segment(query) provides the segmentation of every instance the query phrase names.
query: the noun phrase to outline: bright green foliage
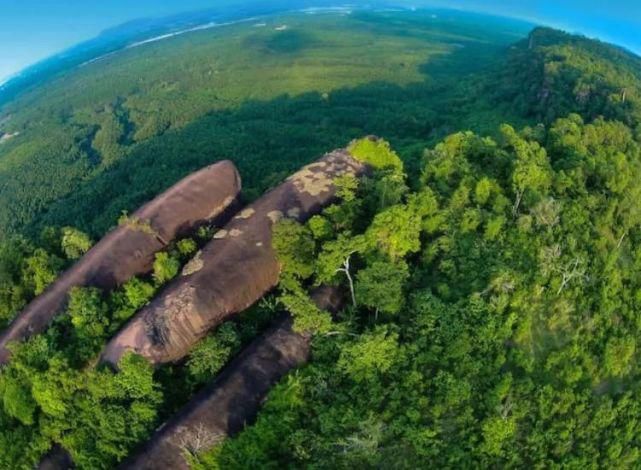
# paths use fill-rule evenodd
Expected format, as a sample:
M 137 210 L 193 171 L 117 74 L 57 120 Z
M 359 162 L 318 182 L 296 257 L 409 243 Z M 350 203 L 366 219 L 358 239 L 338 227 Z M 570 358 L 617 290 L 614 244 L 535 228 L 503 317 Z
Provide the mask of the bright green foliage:
M 294 397 L 280 387 L 267 400 L 286 401 L 292 406 L 261 411 L 257 424 L 202 458 L 213 466 L 249 461 L 258 466 L 278 465 L 344 467 L 413 468 L 421 461 L 440 468 L 518 468 L 526 466 L 604 467 L 638 466 L 641 403 L 635 390 L 641 379 L 637 357 L 641 323 L 638 319 L 641 285 L 640 216 L 641 152 L 635 137 L 624 125 L 598 119 L 587 125 L 579 116 L 568 116 L 544 130 L 518 132 L 504 126 L 498 139 L 482 138 L 470 133 L 455 134 L 426 152 L 420 188 L 390 207 L 357 213 L 349 227 L 320 242 L 313 281 L 337 283 L 348 293 L 350 276 L 355 282 L 356 304 L 338 314 L 329 334 L 313 337 L 314 360 L 295 376 L 299 385 Z M 387 305 L 394 315 L 372 315 L 372 311 Z M 357 199 L 371 197 L 359 190 Z
M 332 237 L 333 233 L 333 228 L 331 224 L 327 218 L 320 215 L 316 215 L 311 217 L 307 224 L 312 233 L 314 239 L 319 241 L 323 241 Z
M 85 234 L 71 227 L 67 227 L 61 230 L 49 227 L 43 230 L 37 242 L 33 243 L 21 237 L 17 237 L 0 243 L 0 329 L 13 318 L 33 297 L 41 293 L 56 279 L 58 275 L 68 264 L 84 254 L 91 246 L 91 242 Z
M 380 327 L 371 333 L 364 333 L 357 341 L 352 344 L 345 345 L 341 351 L 337 365 L 338 369 L 346 373 L 349 377 L 358 382 L 370 380 L 376 377 L 378 373 L 383 373 L 389 370 L 399 358 L 398 339 L 398 334 L 388 332 L 386 328 Z
M 316 275 L 319 283 L 333 283 L 338 277 L 342 278 L 341 270 L 350 260 L 354 254 L 364 250 L 364 239 L 360 237 L 351 238 L 342 233 L 335 240 L 331 240 L 323 244 L 315 264 L 316 266 Z
M 73 260 L 80 258 L 83 255 L 91 248 L 92 242 L 88 235 L 72 227 L 64 227 L 62 231 L 61 247 L 67 258 Z
M 98 289 L 92 288 L 76 288 L 72 289 L 69 295 L 69 299 L 67 311 L 76 336 L 79 343 L 77 347 L 79 356 L 88 359 L 95 350 L 99 349 L 106 338 L 110 321 L 107 304 L 102 300 L 102 294 Z M 85 349 L 87 349 L 87 352 L 81 351 Z
M 313 272 L 313 259 L 315 251 L 315 243 L 310 229 L 294 220 L 290 219 L 283 219 L 273 228 L 273 235 L 272 244 L 278 255 L 281 265 L 281 270 L 284 276 L 293 276 L 297 278 L 304 279 L 308 278 Z
M 104 293 L 94 288 L 72 288 L 69 297 L 66 315 L 59 316 L 45 333 L 33 337 L 24 342 L 11 345 L 13 353 L 11 362 L 3 368 L 0 374 L 0 465 L 4 468 L 32 468 L 53 443 L 58 443 L 70 453 L 79 468 L 111 468 L 128 454 L 135 445 L 148 436 L 157 424 L 162 398 L 158 383 L 153 379 L 153 369 L 144 358 L 131 355 L 124 355 L 117 373 L 104 368 L 94 369 L 98 355 L 106 341 L 130 316 L 153 296 L 156 290 L 152 284 L 137 278 L 133 278 L 120 288 L 110 293 Z M 12 257 L 7 253 L 8 261 L 22 262 L 19 256 Z M 45 258 L 46 252 L 36 250 L 35 256 Z M 23 261 L 28 268 L 34 266 L 28 262 L 33 256 Z
M 378 170 L 385 169 L 391 169 L 398 172 L 402 172 L 403 164 L 399 157 L 391 148 L 388 142 L 374 137 L 368 137 L 351 142 L 347 149 L 356 159 L 365 163 Z
M 32 290 L 35 295 L 42 293 L 46 288 L 50 284 L 55 280 L 62 266 L 62 260 L 54 255 L 50 255 L 44 249 L 36 249 L 32 255 L 26 259 L 25 266 L 23 269 L 23 281 L 25 285 Z
M 155 237 L 159 235 L 152 226 L 148 220 L 142 220 L 135 216 L 131 216 L 124 210 L 118 219 L 118 225 L 123 227 L 127 227 L 128 229 L 146 234 Z
M 494 417 L 485 421 L 482 426 L 482 429 L 484 440 L 482 447 L 484 451 L 491 455 L 500 456 L 503 450 L 509 451 L 509 443 L 517 429 L 516 422 L 513 418 L 499 417 Z
M 31 396 L 27 387 L 19 382 L 17 379 L 8 378 L 2 383 L 3 405 L 4 409 L 7 414 L 17 419 L 23 424 L 29 425 L 33 424 L 34 420 L 33 416 L 37 406 L 35 401 Z
M 357 303 L 368 307 L 378 312 L 393 314 L 398 313 L 403 306 L 405 297 L 404 288 L 409 276 L 409 272 L 407 264 L 402 261 L 396 263 L 392 263 L 387 261 L 375 261 L 364 268 L 357 273 L 355 286 Z
M 154 293 L 154 287 L 150 284 L 135 277 L 124 283 L 122 290 L 127 302 L 135 309 L 138 309 L 147 303 L 152 297 Z
M 110 468 L 117 461 L 125 457 L 136 443 L 149 434 L 152 427 L 156 422 L 157 410 L 161 397 L 152 379 L 153 369 L 145 359 L 130 354 L 124 356 L 119 365 L 120 371 L 115 374 L 107 370 L 87 372 L 86 377 L 86 387 L 75 393 L 76 409 L 70 415 L 73 421 L 65 424 L 61 430 L 66 431 L 61 440 L 62 445 L 69 450 L 74 462 L 82 468 Z
M 176 248 L 182 259 L 190 257 L 195 254 L 198 248 L 197 243 L 193 239 L 189 238 L 179 240 L 176 244 Z
M 0 372 L 0 468 L 31 468 L 53 442 L 63 443 L 82 468 L 111 468 L 184 402 L 282 307 L 293 314 L 297 330 L 314 333 L 311 362 L 276 385 L 254 423 L 210 453 L 193 457 L 200 468 L 526 468 L 637 468 L 641 459 L 638 343 L 641 337 L 641 239 L 640 60 L 624 50 L 539 27 L 527 39 L 509 47 L 515 36 L 511 28 L 455 26 L 449 18 L 410 17 L 408 12 L 356 13 L 342 19 L 331 15 L 288 16 L 288 33 L 242 25 L 183 36 L 173 42 L 145 46 L 71 73 L 8 106 L 12 118 L 3 125 L 22 134 L 0 146 L 0 237 L 24 229 L 33 236 L 45 225 L 79 224 L 95 237 L 113 225 L 122 209 L 132 210 L 186 173 L 233 154 L 251 200 L 321 153 L 371 131 L 393 142 L 404 165 L 384 140 L 353 140 L 351 153 L 377 169 L 360 181 L 344 177 L 337 182 L 339 201 L 305 224 L 286 224 L 275 239 L 284 269 L 277 295 L 261 302 L 259 319 L 218 329 L 196 349 L 186 363 L 157 371 L 166 398 L 162 403 L 149 366 L 132 357 L 119 374 L 90 367 L 103 341 L 153 296 L 155 286 L 136 278 L 114 293 L 77 292 L 69 313 L 47 333 L 15 347 L 14 363 Z M 0 321 L 6 321 L 54 278 L 65 256 L 54 228 L 41 237 L 45 253 L 23 240 L 0 245 Z M 315 307 L 307 292 L 317 284 L 332 284 L 345 294 L 346 307 L 333 317 Z M 131 228 L 154 234 L 147 221 L 123 218 Z M 181 260 L 196 247 L 171 251 Z M 198 242 L 209 239 L 212 229 L 202 228 Z M 362 48 L 375 37 L 382 47 Z
M 301 291 L 297 290 L 285 294 L 280 297 L 281 302 L 294 319 L 294 329 L 299 332 L 308 333 L 312 332 L 321 333 L 325 333 L 331 330 L 331 318 L 330 314 L 318 308 L 308 295 Z
M 333 180 L 333 184 L 335 188 L 335 192 L 336 196 L 343 201 L 348 202 L 353 201 L 356 196 L 356 191 L 359 185 L 358 179 L 353 175 L 346 175 L 337 177 Z
M 191 352 L 188 360 L 186 364 L 188 374 L 194 385 L 201 385 L 212 379 L 229 360 L 233 354 L 238 350 L 241 343 L 239 335 L 236 327 L 233 323 L 224 323 L 213 333 L 197 344 L 197 345 Z
M 161 285 L 175 277 L 178 273 L 181 265 L 179 260 L 173 257 L 168 252 L 160 252 L 155 255 L 155 259 L 153 265 L 153 277 L 157 285 Z
M 366 234 L 367 241 L 393 260 L 404 257 L 408 254 L 417 252 L 420 247 L 421 218 L 416 214 L 411 206 L 406 206 L 396 205 L 376 215 L 372 224 Z
M 125 283 L 121 289 L 112 293 L 111 298 L 112 307 L 111 312 L 114 325 L 117 325 L 131 317 L 136 311 L 147 303 L 153 296 L 156 290 L 155 285 L 135 277 Z M 115 326 L 111 328 L 113 334 Z
M 529 142 L 517 135 L 516 131 L 508 125 L 501 126 L 501 138 L 505 140 L 507 149 L 508 147 L 514 153 L 516 157 L 513 162 L 514 168 L 512 174 L 512 178 L 513 190 L 515 194 L 515 201 L 513 207 L 513 214 L 518 213 L 524 197 L 535 202 L 539 199 L 540 195 L 547 192 L 551 184 L 551 170 L 549 161 L 545 149 L 540 146 L 537 142 Z

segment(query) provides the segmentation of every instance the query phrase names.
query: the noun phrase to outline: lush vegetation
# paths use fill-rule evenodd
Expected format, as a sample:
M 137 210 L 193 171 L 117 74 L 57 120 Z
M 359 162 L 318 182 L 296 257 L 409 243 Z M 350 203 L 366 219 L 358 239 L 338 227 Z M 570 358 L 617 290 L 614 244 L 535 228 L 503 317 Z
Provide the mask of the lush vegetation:
M 502 79 L 495 91 L 498 99 L 511 101 L 520 114 L 533 116 L 548 123 L 570 112 L 577 112 L 589 120 L 601 116 L 622 121 L 633 129 L 638 129 L 641 118 L 641 89 L 639 79 L 641 64 L 640 58 L 614 46 L 546 28 L 538 28 L 525 40 L 515 46 L 501 74 Z
M 528 34 L 526 24 L 499 20 L 485 24 L 486 18 L 445 12 L 432 19 L 430 12 L 356 12 L 350 16 L 330 14 L 284 16 L 210 29 L 132 48 L 80 67 L 35 89 L 0 109 L 0 132 L 20 134 L 0 144 L 0 238 L 26 230 L 33 237 L 46 225 L 75 225 L 97 238 L 113 225 L 122 210 L 130 211 L 192 170 L 223 158 L 234 158 L 241 170 L 249 197 L 254 197 L 314 156 L 367 133 L 378 132 L 395 141 L 403 138 L 407 156 L 417 152 L 411 143 L 424 142 L 434 130 L 457 122 L 446 120 L 447 98 L 433 99 L 449 90 L 452 75 L 463 75 L 484 66 L 513 41 Z M 283 24 L 289 28 L 281 31 L 274 30 Z
M 44 291 L 47 286 L 56 279 L 61 269 L 76 260 L 89 250 L 92 244 L 90 238 L 82 232 L 70 227 L 66 227 L 61 230 L 50 228 L 43 231 L 35 243 L 28 240 L 23 237 L 16 237 L 8 241 L 0 242 L 0 329 L 4 328 L 13 317 L 20 310 L 33 298 Z
M 13 359 L 0 373 L 0 468 L 32 468 L 55 442 L 68 451 L 76 465 L 82 468 L 111 468 L 183 404 L 202 386 L 212 379 L 237 351 L 260 332 L 273 316 L 278 304 L 268 298 L 242 315 L 239 322 L 227 322 L 197 345 L 183 364 L 168 366 L 156 371 L 143 359 L 131 354 L 124 357 L 115 371 L 105 366 L 98 366 L 98 356 L 107 340 L 165 284 L 178 274 L 182 264 L 196 252 L 198 245 L 210 239 L 213 231 L 201 229 L 198 240 L 183 239 L 156 255 L 153 272 L 147 279 L 133 278 L 113 292 L 103 292 L 94 288 L 73 288 L 67 309 L 46 332 L 12 347 Z
M 131 210 L 190 171 L 230 156 L 242 172 L 246 198 L 251 200 L 320 153 L 347 144 L 353 155 L 373 167 L 366 179 L 340 178 L 337 202 L 304 224 L 285 219 L 275 227 L 274 243 L 283 266 L 279 288 L 246 313 L 212 332 L 182 363 L 154 370 L 134 355 L 125 357 L 118 372 L 96 366 L 98 354 L 107 339 L 177 273 L 211 231 L 178 243 L 157 256 L 152 276 L 132 280 L 113 292 L 74 289 L 67 311 L 46 333 L 14 347 L 15 360 L 0 372 L 0 468 L 30 468 L 54 442 L 68 450 L 80 468 L 111 468 L 186 402 L 283 308 L 293 315 L 297 329 L 314 333 L 311 363 L 286 377 L 270 394 L 255 424 L 213 450 L 192 457 L 196 468 L 414 468 L 421 466 L 452 468 L 504 467 L 635 468 L 641 459 L 638 347 L 641 336 L 641 249 L 641 60 L 612 46 L 540 27 L 519 43 L 523 25 L 431 17 L 432 13 L 360 13 L 347 17 L 273 17 L 265 27 L 243 24 L 131 49 L 86 66 L 26 95 L 1 111 L 0 131 L 21 132 L 0 147 L 0 327 L 117 221 L 123 210 Z M 319 284 L 337 285 L 345 294 L 345 308 L 334 316 L 315 307 L 307 292 Z M 391 142 L 369 138 L 351 140 L 371 133 Z
M 636 353 L 641 330 L 638 316 L 640 284 L 639 267 L 641 148 L 624 124 L 599 120 L 586 125 L 578 115 L 559 120 L 543 133 L 502 126 L 497 140 L 466 133 L 456 133 L 426 152 L 419 189 L 409 193 L 393 167 L 375 185 L 366 179 L 356 189 L 350 184 L 342 203 L 302 226 L 289 221 L 277 230 L 281 257 L 286 269 L 281 283 L 282 301 L 295 316 L 297 327 L 315 332 L 312 364 L 283 381 L 271 394 L 256 424 L 199 459 L 202 468 L 255 468 L 292 466 L 416 468 L 418 461 L 449 468 L 546 466 L 589 467 L 633 467 L 639 464 L 639 399 L 634 390 L 641 379 Z M 340 284 L 353 302 L 335 320 L 312 306 L 302 286 L 322 283 Z
M 127 455 L 128 450 L 146 436 L 155 423 L 162 396 L 152 377 L 153 370 L 144 359 L 131 355 L 123 358 L 118 374 L 106 368 L 95 370 L 93 366 L 105 342 L 133 313 L 147 302 L 161 286 L 178 273 L 181 261 L 194 254 L 197 246 L 193 240 L 182 240 L 168 252 L 161 252 L 156 255 L 153 274 L 149 280 L 134 278 L 113 292 L 104 293 L 94 288 L 74 288 L 71 293 L 66 313 L 58 317 L 46 333 L 38 335 L 23 343 L 12 345 L 13 359 L 0 373 L 0 450 L 0 468 L 31 468 L 54 441 L 60 443 L 82 468 L 101 468 Z M 86 239 L 80 232 L 67 230 L 62 237 L 62 245 L 67 246 L 69 232 L 82 241 Z M 29 266 L 37 256 L 47 256 L 41 248 L 24 262 Z

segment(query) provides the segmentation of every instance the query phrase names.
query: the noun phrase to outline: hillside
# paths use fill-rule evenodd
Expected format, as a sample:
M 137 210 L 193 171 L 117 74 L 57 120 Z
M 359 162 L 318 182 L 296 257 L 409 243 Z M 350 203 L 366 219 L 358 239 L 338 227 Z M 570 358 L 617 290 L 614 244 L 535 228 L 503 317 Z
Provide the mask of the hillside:
M 551 466 L 608 468 L 635 467 L 639 465 L 639 398 L 636 392 L 641 376 L 637 355 L 640 335 L 638 316 L 640 210 L 641 148 L 625 125 L 601 120 L 585 125 L 577 115 L 557 121 L 536 140 L 504 124 L 496 141 L 467 132 L 452 135 L 427 152 L 419 190 L 410 193 L 398 186 L 384 198 L 367 192 L 386 187 L 359 185 L 354 199 L 347 197 L 340 206 L 305 226 L 281 232 L 290 245 L 279 244 L 285 269 L 281 279 L 282 302 L 292 313 L 299 328 L 315 330 L 311 364 L 286 378 L 270 393 L 256 423 L 212 451 L 194 455 L 194 468 L 249 468 L 295 466 L 390 468 L 435 467 L 446 468 L 541 467 Z M 333 322 L 301 303 L 302 287 L 322 283 L 339 284 L 348 293 L 349 279 L 340 269 L 347 258 L 355 289 L 354 306 L 344 309 Z
M 73 70 L 4 106 L 0 113 L 0 132 L 21 133 L 0 145 L 0 237 L 25 230 L 35 236 L 44 225 L 73 224 L 97 237 L 113 225 L 121 210 L 131 210 L 188 173 L 220 158 L 235 158 L 252 198 L 308 159 L 357 136 L 373 132 L 410 143 L 424 141 L 425 134 L 446 125 L 434 96 L 440 84 L 451 82 L 450 78 L 482 67 L 515 39 L 526 36 L 529 25 L 495 20 L 482 27 L 477 16 L 447 12 L 376 12 L 364 10 L 346 16 L 339 12 L 266 17 L 259 20 L 212 28 L 130 48 Z M 271 157 L 275 152 L 282 156 L 276 161 Z
M 618 120 L 633 128 L 638 126 L 641 116 L 641 90 L 639 80 L 641 72 L 641 58 L 615 46 L 547 28 L 537 28 L 527 39 L 515 45 L 501 74 L 502 79 L 495 91 L 496 98 L 502 101 L 511 101 L 520 113 L 550 123 L 556 118 L 572 112 L 579 113 L 587 119 L 593 119 L 600 116 Z
M 641 464 L 641 368 L 638 360 L 641 336 L 641 59 L 617 47 L 554 30 L 498 20 L 440 11 L 357 11 L 314 15 L 293 14 L 201 32 L 130 49 L 77 70 L 27 94 L 1 111 L 0 130 L 20 133 L 0 144 L 0 322 L 7 322 L 57 280 L 64 269 L 82 264 L 94 242 L 116 223 L 147 227 L 127 214 L 197 168 L 230 157 L 243 179 L 243 207 L 231 218 L 181 235 L 156 252 L 151 268 L 113 288 L 87 285 L 70 290 L 67 307 L 43 332 L 11 347 L 12 360 L 0 369 L 0 468 L 32 468 L 50 449 L 65 449 L 79 468 L 194 468 L 638 468 Z

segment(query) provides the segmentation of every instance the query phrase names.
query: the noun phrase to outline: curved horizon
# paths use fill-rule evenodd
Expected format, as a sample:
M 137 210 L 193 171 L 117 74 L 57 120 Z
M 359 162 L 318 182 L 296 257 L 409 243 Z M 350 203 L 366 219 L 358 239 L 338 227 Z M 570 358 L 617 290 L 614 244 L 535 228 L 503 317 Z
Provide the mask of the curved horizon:
M 579 0 L 571 0 L 562 6 L 552 6 L 540 1 L 536 6 L 513 5 L 509 2 L 490 1 L 481 3 L 477 0 L 458 0 L 445 2 L 440 0 L 413 2 L 406 0 L 398 0 L 394 2 L 377 2 L 366 5 L 350 5 L 355 8 L 393 6 L 409 8 L 414 7 L 423 9 L 438 8 L 463 11 L 468 13 L 495 16 L 528 22 L 540 26 L 546 26 L 595 39 L 621 47 L 636 55 L 641 55 L 641 38 L 629 37 L 625 40 L 622 36 L 634 36 L 631 31 L 641 26 L 641 7 L 637 7 L 627 0 L 616 0 L 609 10 L 616 11 L 616 6 L 639 10 L 636 21 L 634 12 L 629 19 L 624 20 L 615 15 L 604 16 L 602 8 L 592 0 L 583 3 L 583 12 L 577 13 L 573 7 Z M 279 1 L 264 1 L 244 2 L 236 0 L 229 0 L 212 8 L 207 0 L 188 0 L 186 8 L 176 9 L 144 1 L 138 3 L 139 9 L 128 10 L 138 16 L 129 16 L 125 10 L 106 17 L 115 19 L 111 22 L 96 21 L 93 30 L 84 28 L 65 42 L 55 42 L 44 52 L 37 52 L 32 49 L 30 53 L 23 54 L 21 60 L 10 60 L 17 55 L 21 55 L 21 51 L 12 50 L 13 54 L 0 53 L 0 58 L 9 57 L 4 64 L 0 61 L 0 89 L 30 69 L 73 49 L 129 25 L 163 22 L 179 16 L 209 12 L 213 14 L 228 9 L 247 7 L 259 9 L 273 7 L 274 13 L 305 8 L 315 5 L 322 8 L 334 6 L 346 6 L 344 3 L 322 0 L 317 1 L 301 0 L 295 2 Z M 10 11 L 8 15 L 4 12 L 4 22 L 10 23 L 17 14 Z M 0 52 L 7 41 L 0 33 Z M 4 25 L 5 35 L 12 28 Z M 32 5 L 40 0 L 26 0 Z M 155 11 L 146 10 L 151 5 Z M 0 17 L 0 27 L 4 23 Z M 42 14 L 38 20 L 44 20 Z

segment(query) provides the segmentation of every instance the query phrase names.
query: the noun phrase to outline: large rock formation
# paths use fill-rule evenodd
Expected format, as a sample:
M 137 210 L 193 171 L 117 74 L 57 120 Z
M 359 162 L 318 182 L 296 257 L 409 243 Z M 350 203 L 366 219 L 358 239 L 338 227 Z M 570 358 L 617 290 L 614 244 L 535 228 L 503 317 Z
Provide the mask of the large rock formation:
M 91 286 L 109 290 L 137 275 L 148 273 L 152 267 L 155 253 L 162 249 L 175 238 L 186 235 L 201 224 L 217 221 L 222 223 L 225 215 L 236 205 L 241 183 L 235 166 L 229 161 L 222 161 L 191 174 L 138 210 L 124 223 L 109 233 L 81 259 L 54 282 L 48 289 L 29 304 L 0 336 L 0 365 L 9 361 L 10 352 L 5 348 L 9 342 L 19 340 L 44 331 L 54 317 L 64 309 L 70 289 L 76 286 Z
M 249 346 L 219 375 L 215 381 L 188 403 L 185 408 L 159 429 L 149 442 L 132 458 L 126 461 L 120 468 L 142 470 L 170 469 L 174 470 L 190 468 L 185 458 L 188 453 L 203 451 L 217 443 L 225 437 L 240 431 L 247 421 L 254 418 L 263 399 L 271 387 L 288 371 L 307 361 L 309 350 L 309 339 L 292 331 L 291 326 L 291 318 L 284 316 L 271 328 Z
M 61 447 L 55 444 L 54 447 L 45 455 L 37 466 L 37 470 L 69 470 L 75 468 L 74 464 L 69 454 Z
M 126 351 L 132 351 L 145 357 L 154 364 L 176 361 L 186 355 L 190 348 L 213 327 L 250 306 L 278 283 L 279 265 L 271 243 L 272 225 L 282 217 L 291 217 L 302 221 L 319 211 L 333 200 L 335 194 L 334 179 L 342 175 L 358 175 L 365 171 L 365 167 L 344 150 L 333 152 L 305 167 L 236 215 L 193 260 L 186 265 L 181 276 L 168 285 L 164 291 L 142 310 L 109 342 L 103 354 L 103 360 L 115 365 Z
M 152 470 L 164 469 L 189 470 L 187 455 L 208 450 L 226 437 L 237 433 L 247 424 L 254 420 L 263 401 L 271 387 L 292 369 L 306 362 L 309 355 L 310 337 L 292 331 L 292 319 L 287 315 L 282 315 L 271 328 L 255 340 L 219 374 L 215 380 L 195 397 L 169 421 L 163 425 L 139 451 L 121 465 L 121 469 Z M 333 289 L 319 289 L 312 296 L 319 307 L 330 310 L 338 309 L 341 297 Z

